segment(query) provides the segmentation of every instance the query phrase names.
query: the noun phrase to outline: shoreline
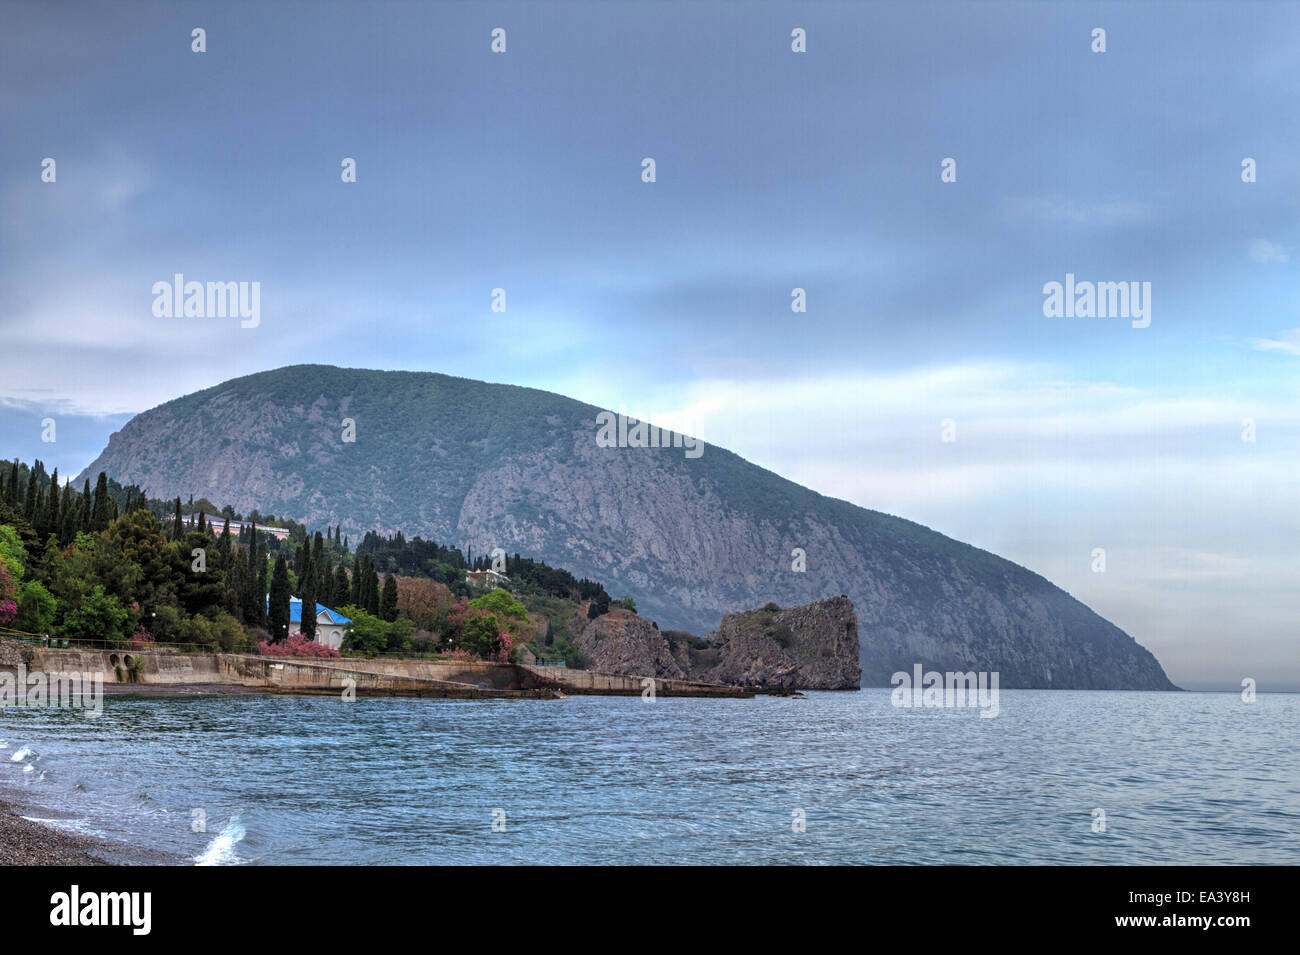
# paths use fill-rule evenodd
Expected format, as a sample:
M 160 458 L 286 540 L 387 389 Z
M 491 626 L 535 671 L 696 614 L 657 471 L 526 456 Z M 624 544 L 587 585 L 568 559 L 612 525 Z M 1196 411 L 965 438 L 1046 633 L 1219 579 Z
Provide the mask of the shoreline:
M 30 803 L 7 784 L 0 784 L 0 866 L 64 866 L 182 865 L 191 861 L 179 856 L 98 836 L 67 831 L 53 824 L 53 820 L 76 818 L 67 813 Z

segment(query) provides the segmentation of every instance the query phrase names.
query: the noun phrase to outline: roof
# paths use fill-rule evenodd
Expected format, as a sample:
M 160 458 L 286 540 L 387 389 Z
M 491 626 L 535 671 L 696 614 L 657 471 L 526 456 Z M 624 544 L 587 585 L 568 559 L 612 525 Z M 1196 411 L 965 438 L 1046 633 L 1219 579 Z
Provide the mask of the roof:
M 352 623 L 351 619 L 346 617 L 332 609 L 317 603 L 316 608 L 318 618 L 321 613 L 326 614 L 328 623 L 341 624 Z M 290 597 L 290 623 L 301 623 L 302 602 L 300 598 Z M 267 606 L 269 611 L 270 598 L 268 594 L 267 599 Z

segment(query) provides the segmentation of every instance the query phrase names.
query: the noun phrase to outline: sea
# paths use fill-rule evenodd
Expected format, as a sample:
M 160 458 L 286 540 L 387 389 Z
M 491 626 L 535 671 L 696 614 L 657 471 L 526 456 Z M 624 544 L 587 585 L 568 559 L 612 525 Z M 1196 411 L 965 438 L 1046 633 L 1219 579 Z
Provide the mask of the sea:
M 590 697 L 471 701 L 264 696 L 108 697 L 98 719 L 73 710 L 0 708 L 0 788 L 44 824 L 164 853 L 185 865 L 366 864 L 1300 864 L 1300 695 L 1259 693 L 1251 703 L 1234 693 L 1002 690 L 996 718 L 973 708 L 894 707 L 889 688 L 743 700 Z

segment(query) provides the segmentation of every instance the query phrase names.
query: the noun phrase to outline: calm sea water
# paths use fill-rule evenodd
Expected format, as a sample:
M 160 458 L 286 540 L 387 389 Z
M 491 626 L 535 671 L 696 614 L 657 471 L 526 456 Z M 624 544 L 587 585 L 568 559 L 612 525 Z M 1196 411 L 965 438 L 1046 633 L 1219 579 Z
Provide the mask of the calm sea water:
M 1300 863 L 1300 696 L 1262 694 L 1248 706 L 1236 694 L 1002 691 L 1000 716 L 981 720 L 977 710 L 894 709 L 885 689 L 744 701 L 576 697 L 561 701 L 340 700 L 319 698 L 109 698 L 98 721 L 71 712 L 0 710 L 0 780 L 29 802 L 68 813 L 61 825 L 209 863 L 906 863 Z M 1106 832 L 1093 832 L 1093 809 L 1105 810 Z M 205 812 L 206 832 L 192 832 L 195 808 Z M 796 809 L 804 813 L 806 832 L 792 831 Z M 505 832 L 492 829 L 495 811 L 504 810 Z

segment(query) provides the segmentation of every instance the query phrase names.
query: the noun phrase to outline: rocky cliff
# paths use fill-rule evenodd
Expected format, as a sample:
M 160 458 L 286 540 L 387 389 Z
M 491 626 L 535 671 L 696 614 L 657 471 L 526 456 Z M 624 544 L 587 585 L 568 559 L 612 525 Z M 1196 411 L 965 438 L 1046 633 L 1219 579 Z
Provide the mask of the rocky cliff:
M 887 686 L 890 674 L 919 664 L 942 670 L 998 670 L 1003 687 L 1172 689 L 1158 662 L 1134 639 L 1040 576 L 1022 567 L 908 521 L 822 496 L 711 445 L 692 458 L 680 447 L 599 446 L 598 409 L 551 393 L 432 374 L 295 366 L 240 378 L 173 401 L 132 418 L 87 471 L 142 485 L 155 497 L 205 496 L 218 504 L 295 518 L 313 527 L 339 524 L 355 539 L 366 530 L 402 531 L 487 552 L 497 545 L 601 581 L 615 595 L 631 594 L 642 612 L 666 626 L 705 634 L 726 611 L 773 601 L 789 606 L 847 593 L 858 613 L 864 684 Z
M 860 681 L 857 620 L 849 598 L 842 596 L 782 610 L 773 603 L 759 610 L 725 615 L 716 632 L 702 639 L 680 631 L 661 632 L 652 621 L 618 608 L 587 623 L 576 642 L 594 670 L 606 673 L 690 680 L 767 689 L 858 689 Z
M 766 688 L 839 690 L 859 688 L 862 673 L 858 657 L 859 637 L 853 604 L 844 595 L 781 610 L 773 603 L 762 609 L 725 615 L 717 631 L 707 637 L 709 647 L 702 653 L 697 652 L 691 678 L 710 682 Z
M 599 672 L 635 676 L 649 676 L 668 679 L 685 679 L 687 675 L 674 656 L 669 642 L 651 621 L 625 610 L 614 608 L 608 613 L 589 621 L 575 641 L 589 663 L 589 668 Z

